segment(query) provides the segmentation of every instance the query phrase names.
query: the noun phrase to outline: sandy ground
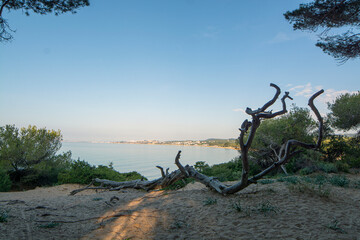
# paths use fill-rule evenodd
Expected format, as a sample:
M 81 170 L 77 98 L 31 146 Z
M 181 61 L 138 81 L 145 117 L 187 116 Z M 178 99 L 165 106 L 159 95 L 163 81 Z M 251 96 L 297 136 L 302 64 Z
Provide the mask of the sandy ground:
M 78 185 L 64 185 L 46 188 L 39 188 L 23 192 L 0 193 L 0 209 L 7 211 L 8 215 L 7 222 L 0 223 L 0 239 L 147 239 L 330 239 L 360 239 L 360 189 L 352 188 L 343 188 L 331 186 L 330 196 L 325 198 L 318 195 L 289 190 L 288 184 L 279 182 L 268 184 L 261 184 L 253 185 L 239 193 L 225 197 L 210 191 L 198 183 L 189 184 L 185 188 L 175 191 L 156 191 L 148 192 L 130 189 L 116 192 L 97 192 L 88 190 L 73 196 L 68 195 L 70 191 L 82 187 Z M 241 206 L 241 211 L 237 211 L 234 206 Z M 359 174 L 356 178 L 360 180 Z

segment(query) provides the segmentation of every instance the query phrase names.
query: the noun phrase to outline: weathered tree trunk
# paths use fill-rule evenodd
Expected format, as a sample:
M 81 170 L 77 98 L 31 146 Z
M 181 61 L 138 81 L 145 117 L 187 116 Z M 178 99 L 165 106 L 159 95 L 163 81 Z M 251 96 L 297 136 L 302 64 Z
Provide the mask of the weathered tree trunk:
M 101 189 L 118 190 L 124 188 L 130 188 L 150 190 L 154 189 L 167 187 L 177 181 L 186 178 L 192 178 L 202 183 L 211 189 L 223 195 L 232 194 L 242 190 L 251 184 L 255 183 L 264 176 L 283 165 L 292 157 L 299 152 L 298 147 L 317 150 L 321 145 L 323 134 L 323 119 L 319 113 L 313 102 L 315 98 L 324 92 L 324 90 L 319 91 L 310 97 L 308 104 L 316 116 L 319 123 L 319 133 L 316 143 L 305 143 L 295 140 L 289 140 L 282 145 L 278 153 L 276 151 L 277 160 L 270 166 L 249 179 L 249 164 L 248 153 L 256 133 L 256 131 L 263 119 L 269 119 L 287 113 L 285 100 L 288 98 L 292 100 L 287 91 L 281 99 L 283 109 L 277 112 L 267 111 L 265 110 L 275 103 L 281 92 L 279 87 L 273 83 L 269 85 L 275 88 L 276 92 L 273 98 L 262 107 L 256 110 L 246 108 L 246 113 L 251 116 L 252 120 L 245 120 L 240 127 L 239 143 L 241 151 L 242 169 L 242 176 L 240 181 L 231 186 L 226 186 L 214 177 L 210 177 L 202 174 L 189 165 L 183 166 L 180 162 L 181 150 L 176 156 L 175 163 L 179 169 L 169 173 L 164 173 L 163 168 L 157 166 L 161 171 L 162 177 L 151 181 L 143 180 L 138 180 L 122 182 L 118 182 L 102 179 L 94 179 L 93 182 L 102 183 L 101 187 L 92 187 L 88 186 L 82 189 L 74 190 L 71 194 L 75 194 L 80 191 L 88 189 Z M 250 130 L 246 141 L 244 141 L 245 135 Z

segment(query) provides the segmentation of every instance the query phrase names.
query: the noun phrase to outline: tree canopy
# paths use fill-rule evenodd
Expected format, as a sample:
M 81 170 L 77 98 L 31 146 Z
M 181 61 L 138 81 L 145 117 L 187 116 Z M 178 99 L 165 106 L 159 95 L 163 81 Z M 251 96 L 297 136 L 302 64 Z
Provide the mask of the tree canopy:
M 297 107 L 294 104 L 289 113 L 274 119 L 268 119 L 262 122 L 262 123 L 258 129 L 257 134 L 254 139 L 252 154 L 261 167 L 266 167 L 272 164 L 276 159 L 275 151 L 278 151 L 284 143 L 291 139 L 297 139 L 306 142 L 310 142 L 315 136 L 316 122 L 311 118 L 309 109 Z
M 360 57 L 360 34 L 359 30 L 360 22 L 360 0 L 316 0 L 312 2 L 304 4 L 300 4 L 299 8 L 292 11 L 287 11 L 284 15 L 286 19 L 292 24 L 294 30 L 307 30 L 315 32 L 322 28 L 319 40 L 315 45 L 319 47 L 326 53 L 343 63 L 350 59 L 352 59 Z M 336 29 L 338 28 L 344 32 L 340 34 L 330 34 L 330 29 Z
M 357 129 L 360 125 L 360 92 L 356 92 L 358 93 L 352 94 L 348 93 L 338 96 L 333 103 L 329 103 L 328 106 L 329 110 L 331 110 L 329 117 L 333 126 L 338 129 L 345 130 Z
M 30 126 L 27 128 L 23 128 L 19 129 L 12 125 L 7 125 L 0 128 L 0 163 L 4 169 L 11 169 L 14 171 L 19 171 L 29 169 L 40 163 L 45 162 L 53 161 L 62 156 L 60 155 L 56 155 L 57 151 L 61 148 L 61 143 L 62 137 L 60 131 L 48 130 L 44 128 L 39 129 L 34 126 Z
M 79 7 L 89 6 L 89 0 L 0 0 L 0 42 L 4 42 L 9 41 L 13 38 L 12 33 L 13 31 L 5 18 L 3 17 L 3 13 L 5 9 L 9 11 L 18 10 L 22 9 L 27 16 L 32 12 L 43 15 L 51 13 L 57 15 L 68 12 L 76 13 L 76 9 L 81 8 Z

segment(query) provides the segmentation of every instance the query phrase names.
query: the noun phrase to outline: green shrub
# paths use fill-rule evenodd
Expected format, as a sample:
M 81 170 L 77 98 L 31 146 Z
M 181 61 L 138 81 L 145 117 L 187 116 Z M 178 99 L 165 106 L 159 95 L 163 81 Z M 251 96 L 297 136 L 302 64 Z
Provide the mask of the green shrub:
M 306 167 L 302 169 L 299 171 L 300 176 L 301 175 L 308 175 L 313 173 L 316 172 L 317 169 L 313 167 Z
M 288 172 L 291 173 L 295 173 L 299 172 L 301 174 L 306 175 L 318 171 L 317 162 L 319 162 L 321 158 L 321 153 L 311 150 L 305 150 L 303 153 L 290 159 L 290 160 L 285 166 Z
M 348 173 L 350 169 L 350 165 L 344 161 L 337 161 L 335 162 L 336 168 L 337 168 L 339 172 L 343 172 Z
M 217 199 L 209 198 L 207 200 L 203 201 L 203 204 L 204 206 L 217 204 Z
M 58 177 L 58 181 L 60 184 L 67 183 L 72 183 L 87 184 L 91 182 L 94 177 L 95 179 L 94 173 L 95 167 L 89 164 L 88 162 L 79 159 L 77 160 L 72 162 L 69 169 L 61 173 L 59 173 Z
M 62 136 L 60 131 L 48 130 L 44 128 L 39 129 L 35 126 L 31 126 L 19 129 L 12 125 L 7 125 L 0 128 L 0 169 L 4 169 L 9 175 L 14 188 L 29 188 L 37 186 L 50 185 L 57 183 L 57 175 L 62 170 L 62 166 L 71 160 L 71 152 L 57 154 L 61 147 Z
M 189 224 L 183 221 L 175 221 L 171 224 L 170 228 L 171 230 L 175 230 L 179 229 L 186 228 L 190 225 Z M 124 240 L 126 240 L 125 238 Z
M 12 183 L 8 174 L 4 171 L 0 171 L 0 192 L 5 192 L 10 190 L 11 189 Z
M 110 166 L 106 166 L 98 165 L 94 170 L 94 176 L 97 178 L 105 179 L 122 182 L 123 181 L 128 181 L 140 179 L 147 179 L 135 171 L 130 172 L 126 173 L 120 173 L 114 169 Z
M 0 208 L 0 223 L 5 222 L 9 221 L 8 220 L 8 214 L 6 210 Z
M 324 185 L 327 181 L 328 183 L 328 177 L 324 175 L 318 174 L 319 175 L 315 175 L 311 177 L 312 181 L 312 183 L 319 185 Z
M 358 135 L 354 137 L 347 137 L 339 135 L 334 135 L 329 138 L 329 140 L 324 143 L 322 148 L 325 155 L 325 161 L 332 162 L 347 164 L 347 165 L 339 166 L 345 170 L 338 169 L 346 172 L 350 168 L 360 168 L 360 136 Z
M 241 176 L 241 165 L 239 165 L 238 159 L 234 159 L 226 163 L 217 164 L 210 166 L 204 162 L 198 162 L 195 164 L 195 168 L 199 170 L 202 173 L 208 176 L 211 176 L 216 178 L 220 181 L 231 181 L 238 180 Z
M 339 175 L 336 175 L 332 176 L 329 180 L 330 183 L 335 186 L 342 187 L 348 187 L 350 182 L 350 180 L 346 178 L 346 176 Z
M 278 210 L 277 207 L 273 206 L 269 201 L 265 201 L 261 203 L 260 203 L 258 207 L 257 208 L 258 211 L 262 213 L 266 216 L 269 213 L 277 213 Z
M 60 223 L 51 221 L 52 222 L 50 222 L 46 224 L 39 225 L 40 228 L 54 228 L 60 225 Z
M 95 178 L 105 179 L 122 182 L 123 181 L 127 181 L 145 178 L 135 171 L 127 173 L 120 173 L 113 169 L 112 165 L 108 166 L 104 166 L 100 165 L 96 167 L 92 165 L 85 161 L 77 159 L 79 160 L 74 161 L 70 163 L 70 167 L 58 175 L 58 180 L 60 184 L 67 183 L 72 183 L 87 184 L 91 182 Z
M 94 201 L 98 201 L 103 200 L 103 198 L 99 197 L 91 199 Z
M 196 170 L 201 173 L 205 173 L 210 167 L 205 161 L 199 161 L 197 162 L 196 162 L 194 166 L 195 170 Z
M 236 201 L 238 202 L 234 202 L 232 205 L 232 208 L 236 210 L 238 212 L 242 212 L 243 210 L 243 208 L 240 201 Z
M 285 182 L 293 184 L 297 184 L 299 181 L 300 180 L 296 177 L 294 176 L 291 176 L 287 177 L 282 177 L 276 180 L 280 182 Z
M 23 169 L 22 171 L 13 172 L 13 176 L 12 177 L 16 183 L 16 188 L 21 189 L 26 188 L 24 189 L 34 188 L 38 186 L 50 186 L 54 185 L 58 183 L 58 175 L 62 172 L 69 168 L 71 163 L 69 158 L 71 156 L 65 156 L 69 153 L 65 153 L 63 157 L 59 156 L 53 159 L 47 161 L 41 162 L 27 169 Z M 14 179 L 19 178 L 16 180 Z
M 330 194 L 330 189 L 321 185 L 316 185 L 309 183 L 298 183 L 300 184 L 293 185 L 289 185 L 289 190 L 293 192 L 301 193 L 302 194 L 306 194 L 312 196 L 317 196 L 323 198 L 329 198 Z
M 255 175 L 259 173 L 263 170 L 261 166 L 255 161 L 251 159 L 249 161 L 249 175 L 251 176 Z M 273 174 L 277 173 L 275 172 L 275 170 Z
M 46 161 L 42 161 L 29 167 L 16 170 L 11 169 L 8 171 L 10 179 L 12 182 L 12 188 L 16 190 L 21 190 L 34 188 L 38 186 L 50 186 L 54 185 L 58 183 L 58 174 L 66 169 L 70 167 L 71 152 L 67 152 L 56 156 Z
M 347 155 L 342 159 L 344 159 L 343 161 L 347 163 L 351 168 L 360 168 L 360 154 L 355 155 L 355 154 L 353 155 L 349 154 Z
M 235 181 L 240 179 L 242 174 L 242 166 L 241 157 L 237 157 L 232 160 L 228 162 L 225 163 L 217 164 L 210 166 L 204 162 L 200 161 L 195 163 L 194 168 L 201 173 L 206 175 L 209 176 L 217 178 L 220 181 Z M 249 176 L 254 175 L 260 172 L 261 171 L 261 167 L 254 161 L 251 158 L 249 161 Z
M 346 171 L 346 165 L 338 163 L 325 162 L 319 160 L 315 162 L 312 162 L 307 166 L 299 170 L 299 174 L 302 175 L 308 175 L 316 172 L 335 173 L 339 172 L 340 169 Z
M 360 180 L 357 180 L 359 181 L 355 181 L 353 184 L 353 187 L 359 189 L 360 189 Z
M 270 184 L 276 182 L 274 180 L 270 179 L 264 179 L 257 181 L 261 184 Z
M 248 154 L 254 157 L 258 165 L 259 165 L 264 169 L 271 165 L 277 157 L 273 150 L 279 151 L 282 145 L 291 139 L 296 139 L 303 142 L 312 142 L 314 138 L 314 130 L 317 128 L 316 123 L 312 118 L 308 109 L 296 107 L 294 104 L 288 113 L 277 118 L 269 119 L 265 119 L 258 128 L 255 136 L 252 142 L 252 152 Z M 293 162 L 289 166 L 289 172 L 295 172 L 304 167 L 305 166 L 297 166 L 296 162 L 301 162 L 310 159 L 316 159 L 312 156 L 308 156 L 308 154 L 314 154 L 309 151 L 303 151 L 293 158 Z
M 323 162 L 319 162 L 316 164 L 318 168 L 318 170 L 328 173 L 337 173 L 338 171 L 336 164 L 332 163 Z

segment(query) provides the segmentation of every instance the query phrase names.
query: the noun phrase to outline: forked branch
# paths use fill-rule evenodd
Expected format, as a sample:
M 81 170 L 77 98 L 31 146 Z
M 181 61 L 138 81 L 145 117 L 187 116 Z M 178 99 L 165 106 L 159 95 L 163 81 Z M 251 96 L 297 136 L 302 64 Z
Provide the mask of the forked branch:
M 279 152 L 275 153 L 277 159 L 273 164 L 256 175 L 249 178 L 249 164 L 248 153 L 257 130 L 263 119 L 268 119 L 285 114 L 287 112 L 286 103 L 286 99 L 292 99 L 286 91 L 281 100 L 283 109 L 274 113 L 266 110 L 275 103 L 281 93 L 280 88 L 274 84 L 269 85 L 275 88 L 276 92 L 273 98 L 261 107 L 256 110 L 249 108 L 246 109 L 246 113 L 251 116 L 252 120 L 245 120 L 240 127 L 239 143 L 241 151 L 242 169 L 242 175 L 240 181 L 231 186 L 227 186 L 215 178 L 207 176 L 197 171 L 190 165 L 183 166 L 180 162 L 181 151 L 178 152 L 175 158 L 175 163 L 179 169 L 169 174 L 167 170 L 165 175 L 162 167 L 156 166 L 160 169 L 162 177 L 151 181 L 143 180 L 139 180 L 123 182 L 116 182 L 103 179 L 94 179 L 94 182 L 104 185 L 101 189 L 118 190 L 124 188 L 139 188 L 149 190 L 166 187 L 179 180 L 190 177 L 223 195 L 232 194 L 242 190 L 251 184 L 255 183 L 265 175 L 285 164 L 288 160 L 296 154 L 303 151 L 298 147 L 308 149 L 318 149 L 321 144 L 323 136 L 323 119 L 314 104 L 314 99 L 324 92 L 324 90 L 320 90 L 310 97 L 308 104 L 315 115 L 319 123 L 318 128 L 318 138 L 316 143 L 306 143 L 293 139 L 288 141 L 281 146 Z M 88 186 L 85 188 L 73 191 L 73 195 L 85 189 L 93 189 L 95 188 Z M 247 135 L 247 141 L 244 140 Z M 97 186 L 95 189 L 100 189 Z

